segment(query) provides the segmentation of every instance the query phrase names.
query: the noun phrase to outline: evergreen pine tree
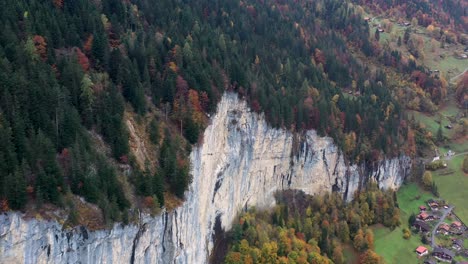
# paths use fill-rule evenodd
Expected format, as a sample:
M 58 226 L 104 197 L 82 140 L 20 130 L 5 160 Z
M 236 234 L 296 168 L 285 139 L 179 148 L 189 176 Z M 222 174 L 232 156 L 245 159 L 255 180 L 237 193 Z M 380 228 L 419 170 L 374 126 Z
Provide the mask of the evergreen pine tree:
M 442 130 L 442 126 L 443 125 L 439 124 L 439 127 L 437 132 L 436 139 L 438 143 L 442 143 L 444 140 L 443 132 Z

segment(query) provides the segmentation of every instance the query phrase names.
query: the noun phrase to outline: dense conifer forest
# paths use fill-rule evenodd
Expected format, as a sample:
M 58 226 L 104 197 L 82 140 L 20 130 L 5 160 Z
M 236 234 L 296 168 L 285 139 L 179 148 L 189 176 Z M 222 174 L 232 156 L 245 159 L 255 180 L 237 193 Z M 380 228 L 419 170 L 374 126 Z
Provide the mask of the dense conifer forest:
M 39 207 L 45 203 L 63 207 L 70 206 L 66 198 L 70 193 L 84 197 L 86 201 L 100 206 L 107 222 L 128 220 L 127 210 L 134 206 L 129 198 L 128 184 L 147 206 L 158 208 L 165 205 L 167 194 L 183 199 L 190 182 L 190 164 L 188 156 L 192 146 L 197 144 L 224 91 L 234 91 L 247 100 L 252 110 L 264 114 L 270 125 L 299 133 L 313 128 L 322 136 L 331 136 L 342 150 L 348 163 L 374 163 L 385 157 L 416 153 L 416 143 L 425 140 L 412 130 L 402 110 L 409 101 L 398 102 L 383 71 L 370 68 L 351 54 L 355 53 L 371 58 L 376 57 L 384 65 L 394 66 L 400 72 L 418 80 L 424 75 L 420 85 L 428 94 L 420 106 L 429 108 L 444 96 L 437 79 L 425 75 L 425 70 L 412 61 L 401 62 L 399 51 L 383 50 L 370 35 L 369 26 L 352 3 L 338 0 L 294 1 L 225 1 L 75 0 L 22 0 L 0 2 L 0 210 L 24 210 L 27 203 Z M 150 118 L 149 122 L 143 122 L 155 151 L 153 166 L 138 166 L 129 144 L 128 115 L 135 115 L 137 119 Z

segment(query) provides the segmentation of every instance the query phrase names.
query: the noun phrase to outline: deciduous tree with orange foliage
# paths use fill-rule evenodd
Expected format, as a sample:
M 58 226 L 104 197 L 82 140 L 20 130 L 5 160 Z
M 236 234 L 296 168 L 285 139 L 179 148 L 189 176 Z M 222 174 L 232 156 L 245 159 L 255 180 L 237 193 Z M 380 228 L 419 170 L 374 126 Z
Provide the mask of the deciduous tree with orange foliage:
M 190 104 L 190 105 L 192 112 L 192 118 L 195 123 L 200 127 L 204 125 L 206 119 L 203 110 L 198 92 L 192 89 L 190 89 L 188 93 L 188 97 Z
M 33 38 L 33 41 L 37 52 L 44 61 L 47 57 L 47 45 L 46 41 L 43 37 L 39 35 L 35 35 Z
M 466 71 L 458 82 L 456 88 L 455 96 L 456 96 L 457 101 L 460 105 L 466 109 L 467 107 L 468 109 L 468 70 L 467 73 Z
M 78 62 L 84 71 L 87 72 L 89 70 L 90 66 L 89 60 L 87 56 L 82 52 L 80 48 L 76 48 L 75 51 L 77 58 Z
M 415 135 L 414 130 L 408 127 L 407 136 L 407 147 L 406 151 L 408 155 L 413 156 L 416 154 L 416 146 Z
M 90 35 L 87 39 L 83 47 L 83 48 L 87 55 L 91 54 L 93 42 L 94 36 L 92 35 Z
M 381 257 L 376 253 L 373 251 L 369 249 L 370 250 L 367 250 L 359 256 L 359 263 L 362 264 L 379 264 L 384 263 L 382 257 Z
M 58 8 L 60 9 L 63 8 L 63 4 L 64 4 L 63 0 L 53 0 L 53 4 Z
M 326 60 L 324 53 L 319 49 L 317 47 L 314 52 L 314 57 L 316 64 L 323 64 L 321 65 L 325 66 Z

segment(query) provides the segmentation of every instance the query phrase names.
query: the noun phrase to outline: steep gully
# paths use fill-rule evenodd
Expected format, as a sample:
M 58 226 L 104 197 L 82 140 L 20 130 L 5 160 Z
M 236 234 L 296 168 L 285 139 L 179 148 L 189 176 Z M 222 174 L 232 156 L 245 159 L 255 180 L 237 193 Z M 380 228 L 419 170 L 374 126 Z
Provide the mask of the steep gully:
M 317 136 L 313 130 L 303 135 L 301 140 L 296 140 L 294 135 L 286 131 L 269 127 L 262 116 L 251 112 L 246 103 L 235 94 L 229 93 L 224 95 L 218 106 L 217 110 L 204 134 L 203 145 L 193 149 L 191 156 L 193 181 L 186 195 L 187 201 L 180 207 L 170 212 L 166 211 L 156 217 L 142 216 L 139 224 L 124 226 L 116 223 L 111 230 L 89 231 L 84 228 L 66 230 L 57 222 L 32 219 L 24 220 L 19 213 L 0 214 L 0 263 L 206 263 L 213 248 L 214 228 L 228 230 L 239 211 L 250 206 L 268 208 L 275 204 L 274 195 L 276 191 L 284 189 L 298 189 L 310 194 L 316 194 L 333 191 L 342 193 L 343 197 L 349 200 L 354 192 L 370 179 L 376 180 L 381 188 L 398 188 L 408 174 L 411 166 L 410 158 L 403 156 L 395 159 L 385 160 L 374 166 L 347 166 L 331 138 Z

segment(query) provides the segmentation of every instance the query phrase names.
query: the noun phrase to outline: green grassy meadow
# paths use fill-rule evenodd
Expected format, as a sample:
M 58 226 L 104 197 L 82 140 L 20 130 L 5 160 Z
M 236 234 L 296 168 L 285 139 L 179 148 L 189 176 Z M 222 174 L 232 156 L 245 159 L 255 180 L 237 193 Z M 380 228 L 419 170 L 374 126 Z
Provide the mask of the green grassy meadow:
M 373 228 L 375 243 L 375 251 L 384 258 L 386 263 L 418 263 L 418 258 L 415 252 L 415 250 L 418 246 L 422 245 L 419 235 L 412 235 L 410 239 L 407 240 L 403 239 L 402 227 L 399 227 L 392 231 L 387 228 L 382 226 L 378 226 Z
M 402 229 L 408 226 L 408 219 L 412 212 L 418 213 L 418 206 L 425 204 L 426 200 L 434 198 L 431 194 L 422 190 L 415 184 L 412 183 L 402 186 L 397 193 L 397 198 L 401 213 L 401 219 L 402 225 L 394 230 L 389 229 L 380 225 L 374 226 L 373 228 L 375 243 L 375 251 L 385 259 L 386 263 L 418 263 L 423 261 L 419 261 L 415 252 L 416 247 L 422 245 L 419 234 L 414 234 L 407 240 L 404 239 Z
M 414 27 L 410 26 L 411 33 L 423 38 L 425 44 L 423 52 L 424 54 L 423 58 L 419 58 L 419 61 L 430 69 L 439 69 L 444 75 L 448 79 L 464 71 L 468 66 L 468 60 L 464 59 L 459 59 L 454 56 L 454 52 L 459 52 L 463 50 L 463 45 L 448 45 L 444 48 L 440 48 L 440 42 L 432 38 L 430 33 L 426 28 L 419 26 Z M 398 50 L 407 56 L 410 55 L 405 45 L 397 46 L 397 41 L 399 36 L 402 38 L 407 27 L 400 25 L 394 21 L 393 22 L 392 32 L 385 32 L 380 34 L 380 39 L 379 43 L 382 45 L 389 44 L 392 49 Z M 376 27 L 373 25 L 383 24 L 384 17 L 377 17 L 370 24 L 370 34 L 371 38 L 374 38 Z M 365 15 L 372 17 L 371 13 Z
M 433 178 L 437 185 L 439 192 L 441 198 L 456 206 L 455 212 L 464 222 L 468 222 L 468 208 L 466 205 L 466 200 L 468 197 L 468 176 L 461 169 L 462 163 L 464 156 L 460 155 L 452 158 L 446 161 L 448 168 L 432 172 Z M 439 147 L 440 154 L 443 155 L 450 150 L 460 153 L 468 151 L 468 142 L 464 141 L 460 142 L 451 140 L 454 133 L 454 129 L 447 129 L 444 127 L 450 123 L 449 118 L 454 118 L 457 114 L 459 110 L 454 102 L 449 102 L 444 106 L 433 116 L 414 111 L 410 111 L 409 115 L 413 117 L 422 124 L 435 136 L 439 127 L 438 121 L 441 120 L 443 135 L 448 139 L 446 143 Z M 404 202 L 399 203 L 404 206 Z
M 447 201 L 451 204 L 455 205 L 455 213 L 460 217 L 463 222 L 468 223 L 468 208 L 467 204 L 468 192 L 468 175 L 464 174 L 461 169 L 461 165 L 464 157 L 465 156 L 461 155 L 453 158 L 447 161 L 448 170 L 454 172 L 450 174 L 444 175 L 444 170 L 440 170 L 433 173 L 433 179 L 436 183 L 441 197 Z
M 415 182 L 401 187 L 397 194 L 398 202 L 401 212 L 401 219 L 402 225 L 393 231 L 380 225 L 373 226 L 375 242 L 375 251 L 384 258 L 387 263 L 423 263 L 417 257 L 414 251 L 416 247 L 422 244 L 419 235 L 412 234 L 411 239 L 404 240 L 402 229 L 408 226 L 408 219 L 411 213 L 419 213 L 418 207 L 434 196 L 432 194 L 423 190 Z M 461 170 L 461 166 L 464 156 L 460 155 L 446 161 L 448 168 L 432 172 L 433 178 L 437 185 L 440 197 L 455 206 L 455 212 L 463 222 L 468 223 L 468 208 L 467 204 L 468 192 L 468 175 Z M 468 60 L 460 60 L 453 55 L 464 48 L 460 45 L 448 45 L 444 48 L 440 48 L 440 43 L 433 39 L 431 43 L 430 32 L 425 28 L 419 27 L 411 27 L 412 32 L 423 38 L 425 44 L 423 53 L 425 57 L 417 59 L 419 63 L 423 64 L 430 69 L 438 69 L 447 80 L 468 68 Z M 439 110 L 432 115 L 414 111 L 408 111 L 408 118 L 413 117 L 436 137 L 439 127 L 442 127 L 443 136 L 447 139 L 445 143 L 438 146 L 441 156 L 450 150 L 460 153 L 468 151 L 468 142 L 453 140 L 455 129 L 448 129 L 444 126 L 460 121 L 455 118 L 460 110 L 452 98 L 451 98 L 440 106 Z M 393 49 L 400 50 L 406 57 L 410 55 L 405 45 L 397 46 L 398 35 L 402 37 L 406 28 L 394 22 L 392 31 L 380 34 L 380 45 L 388 44 Z M 382 23 L 384 17 L 375 17 L 370 24 L 370 36 L 374 37 L 376 25 Z M 468 239 L 465 239 L 465 247 L 468 247 Z M 371 13 L 365 16 L 373 17 Z

